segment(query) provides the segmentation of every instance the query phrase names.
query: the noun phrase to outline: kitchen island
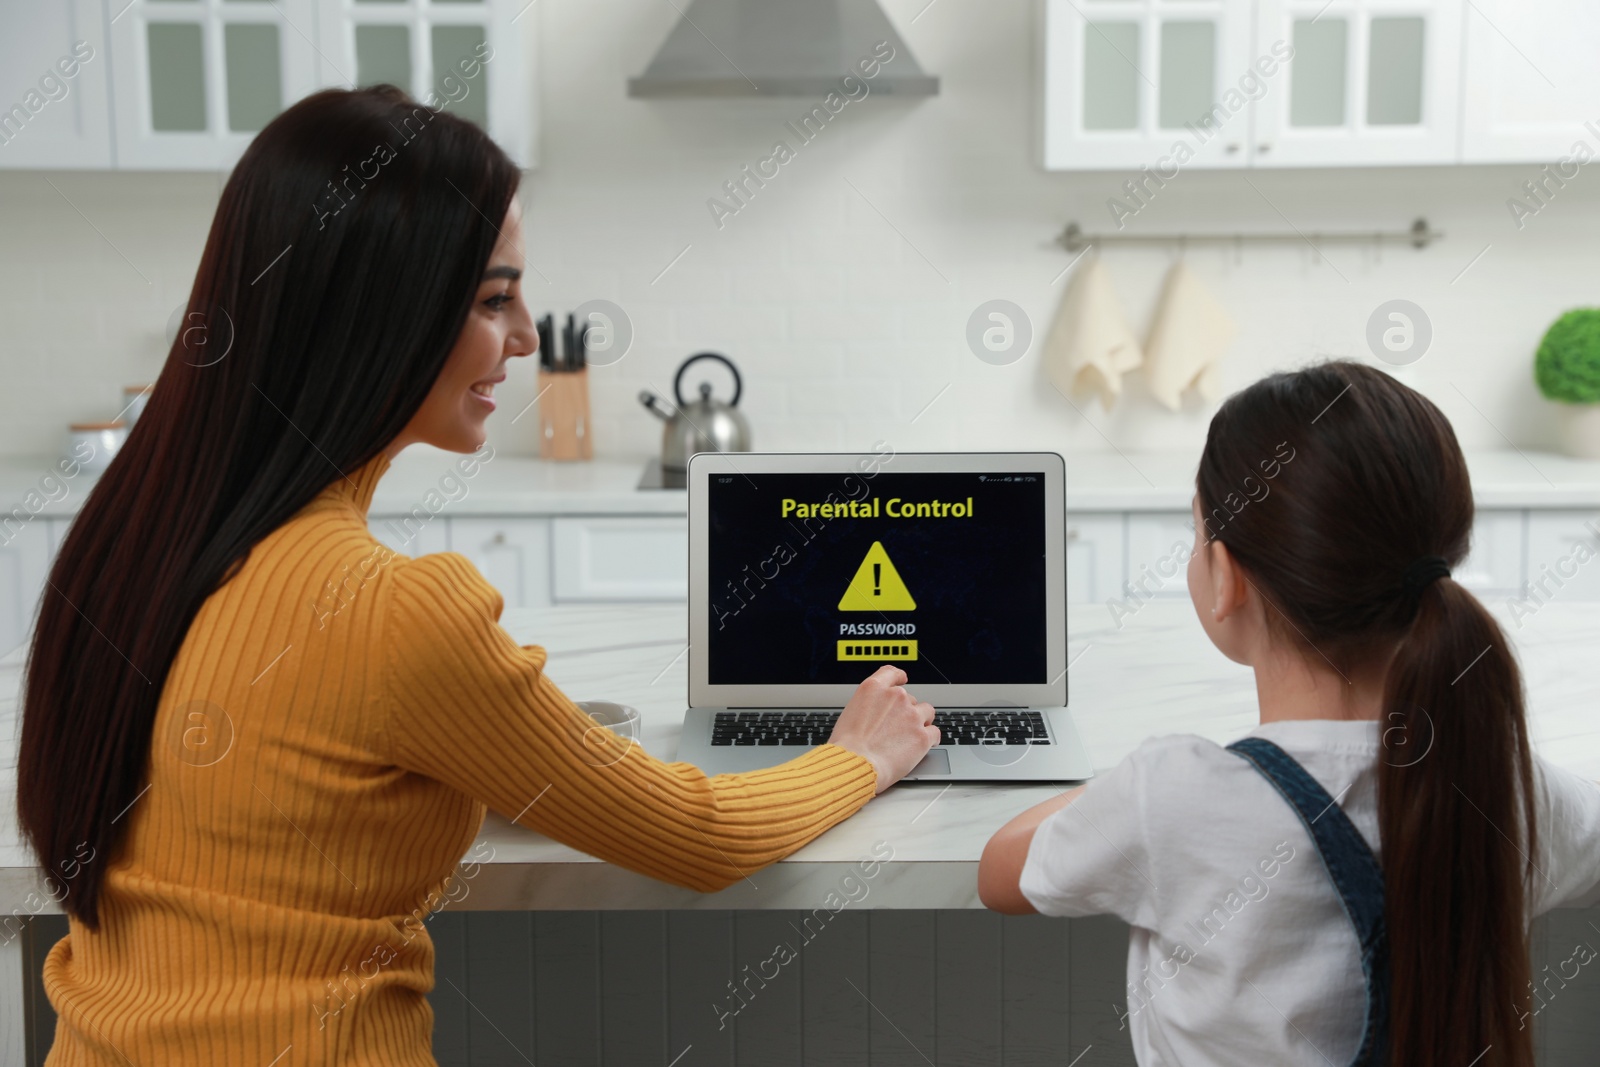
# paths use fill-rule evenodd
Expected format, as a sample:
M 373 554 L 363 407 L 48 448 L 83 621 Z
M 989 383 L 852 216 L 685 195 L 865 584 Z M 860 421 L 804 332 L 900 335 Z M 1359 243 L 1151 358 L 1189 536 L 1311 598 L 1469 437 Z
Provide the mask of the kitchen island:
M 980 909 L 975 886 L 976 865 L 988 835 L 1013 815 L 1065 787 L 902 783 L 792 856 L 713 895 L 666 886 L 583 855 L 491 812 L 470 855 L 492 859 L 461 869 L 458 901 L 434 920 L 441 980 L 434 996 L 444 1042 L 455 1009 L 464 1033 L 488 1004 L 535 999 L 547 1033 L 539 1050 L 586 1048 L 587 1036 L 551 1044 L 564 1018 L 593 1012 L 595 1032 L 607 1031 L 606 1004 L 649 971 L 664 991 L 637 1025 L 660 1028 L 664 1044 L 712 1046 L 735 1026 L 694 1035 L 743 963 L 760 964 L 799 914 L 823 906 L 830 893 L 850 900 L 832 926 L 856 931 L 822 938 L 807 953 L 806 983 L 741 1017 L 744 1029 L 772 1024 L 768 1010 L 796 1011 L 799 1027 L 825 1004 L 855 1019 L 844 980 L 812 990 L 829 973 L 848 976 L 856 949 L 881 966 L 922 966 L 933 1000 L 925 1021 L 934 1036 L 965 1013 L 978 1023 L 991 1007 L 1013 1038 L 1019 1028 L 1052 1054 L 1117 1040 L 1124 928 L 1110 920 L 1001 919 Z M 1069 608 L 1069 706 L 1097 773 L 1112 767 L 1148 735 L 1188 731 L 1225 743 L 1257 722 L 1252 677 L 1209 645 L 1185 601 L 1156 599 L 1114 619 L 1106 605 L 1076 604 Z M 680 605 L 602 605 L 507 610 L 500 621 L 519 643 L 545 645 L 550 675 L 575 699 L 611 699 L 640 708 L 642 746 L 662 758 L 673 758 L 686 691 L 685 620 Z M 1535 750 L 1546 759 L 1591 779 L 1600 779 L 1600 672 L 1591 650 L 1600 645 L 1600 609 L 1557 599 L 1519 623 L 1496 611 L 1517 647 L 1528 686 Z M 0 661 L 0 732 L 9 744 L 0 787 L 0 898 L 8 915 L 53 912 L 18 835 L 12 811 L 20 650 Z M 1538 1020 L 1558 1048 L 1600 1048 L 1600 1022 L 1579 1007 L 1600 1003 L 1600 975 L 1585 973 Z M 28 979 L 21 937 L 0 945 L 0 1062 L 19 1063 Z M 1536 927 L 1535 969 L 1567 959 L 1575 938 L 1600 946 L 1594 913 L 1565 908 Z M 863 1041 L 893 1048 L 896 1032 L 871 1011 L 859 1016 Z M 477 961 L 498 946 L 522 964 L 483 963 L 494 975 L 473 977 L 465 956 L 474 942 Z M 462 911 L 513 913 L 486 943 Z M 920 1023 L 913 981 L 910 1004 L 888 1012 L 912 1036 Z M 859 988 L 877 1004 L 898 995 L 880 974 Z M 811 1040 L 853 1048 L 847 1027 L 819 1032 Z M 1018 966 L 1034 968 L 1027 988 L 999 980 Z M 688 996 L 691 1025 L 675 1018 L 674 996 Z M 551 977 L 575 965 L 588 979 L 577 985 Z M 697 947 L 669 958 L 665 946 L 685 938 Z M 972 968 L 952 968 L 946 952 L 973 958 Z M 883 860 L 865 880 L 859 862 Z

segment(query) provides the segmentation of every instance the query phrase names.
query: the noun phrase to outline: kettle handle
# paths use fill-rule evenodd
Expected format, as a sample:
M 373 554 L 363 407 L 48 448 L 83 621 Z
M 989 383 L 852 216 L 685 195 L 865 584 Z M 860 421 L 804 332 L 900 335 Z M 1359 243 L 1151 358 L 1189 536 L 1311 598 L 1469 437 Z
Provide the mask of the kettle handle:
M 688 358 L 679 368 L 674 380 L 674 394 L 680 408 L 687 406 L 688 402 L 683 396 L 681 389 L 682 380 L 690 365 L 699 360 L 708 358 L 719 361 L 725 365 L 733 375 L 735 386 L 733 398 L 729 403 L 729 407 L 736 407 L 742 393 L 742 379 L 736 367 L 727 357 L 717 353 L 708 351 L 696 354 Z
M 646 409 L 665 421 L 670 422 L 677 417 L 677 412 L 668 408 L 664 401 L 648 390 L 642 390 L 638 395 L 638 399 Z

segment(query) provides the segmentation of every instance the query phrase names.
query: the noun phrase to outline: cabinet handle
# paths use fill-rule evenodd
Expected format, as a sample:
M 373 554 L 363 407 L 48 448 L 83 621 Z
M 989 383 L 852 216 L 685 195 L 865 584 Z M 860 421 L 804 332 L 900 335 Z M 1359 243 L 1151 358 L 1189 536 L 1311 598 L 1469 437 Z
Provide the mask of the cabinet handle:
M 1258 148 L 1258 152 L 1263 153 L 1270 152 L 1272 145 L 1270 142 L 1262 142 Z
M 1240 150 L 1241 146 L 1239 143 L 1231 143 L 1226 146 L 1227 153 L 1234 154 Z
M 506 534 L 502 531 L 497 531 L 491 540 L 491 544 L 496 545 L 502 545 L 506 544 Z
M 1068 527 L 1066 534 L 1066 540 L 1069 542 L 1074 542 L 1080 539 L 1080 530 L 1076 527 Z

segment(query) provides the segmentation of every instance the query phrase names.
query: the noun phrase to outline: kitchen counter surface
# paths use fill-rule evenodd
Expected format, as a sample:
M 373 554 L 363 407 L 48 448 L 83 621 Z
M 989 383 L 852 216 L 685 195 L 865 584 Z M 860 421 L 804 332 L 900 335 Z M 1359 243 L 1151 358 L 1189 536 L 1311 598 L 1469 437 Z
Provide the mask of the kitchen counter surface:
M 458 464 L 469 457 L 419 444 L 400 452 L 378 484 L 368 514 L 374 518 L 407 514 L 418 508 L 446 516 L 598 514 L 687 514 L 685 490 L 637 490 L 647 458 L 603 458 L 580 462 L 560 462 L 500 454 L 480 464 L 474 476 L 463 476 Z M 0 513 L 20 505 L 44 517 L 73 516 L 101 475 L 87 472 L 62 480 L 51 459 L 0 458 Z M 41 509 L 25 499 L 34 490 L 46 501 Z M 56 483 L 41 482 L 55 471 Z
M 602 514 L 686 515 L 687 498 L 684 490 L 637 489 L 648 457 L 603 458 L 570 464 L 499 453 L 472 477 L 451 481 L 461 456 L 418 444 L 401 453 L 377 487 L 370 511 L 373 518 L 408 513 L 419 506 L 447 516 Z M 1198 452 L 1087 453 L 1068 457 L 1067 508 L 1072 512 L 1185 511 L 1189 507 Z M 1502 450 L 1467 454 L 1479 508 L 1600 508 L 1600 463 L 1541 452 Z M 0 513 L 20 508 L 48 518 L 73 515 L 99 475 L 85 473 L 53 484 L 44 481 L 54 469 L 53 460 L 12 457 L 0 460 Z
M 871 882 L 870 908 L 978 908 L 974 874 L 987 837 L 1012 815 L 1059 792 L 1058 785 L 996 786 L 926 783 L 899 784 L 795 854 L 717 894 L 704 895 L 664 885 L 584 855 L 490 813 L 479 835 L 494 857 L 474 871 L 459 907 L 489 910 L 810 908 L 818 905 L 858 861 L 888 847 L 894 855 Z M 1150 735 L 1190 731 L 1223 744 L 1249 730 L 1257 720 L 1252 676 L 1209 646 L 1186 601 L 1151 601 L 1117 627 L 1101 604 L 1069 606 L 1070 704 L 1097 773 L 1106 771 Z M 668 760 L 675 755 L 686 690 L 685 619 L 682 605 L 626 605 L 507 610 L 500 621 L 519 642 L 545 645 L 550 675 L 575 699 L 611 698 L 640 708 L 642 745 Z M 1593 605 L 1555 601 L 1515 628 L 1502 608 L 1495 611 L 1519 650 L 1529 694 L 1535 749 L 1542 757 L 1586 777 L 1600 780 L 1600 673 L 1592 652 L 1600 642 L 1600 613 Z M 38 877 L 18 839 L 13 810 L 16 732 L 15 695 L 24 649 L 0 661 L 0 737 L 5 755 L 0 768 L 0 910 L 24 909 Z

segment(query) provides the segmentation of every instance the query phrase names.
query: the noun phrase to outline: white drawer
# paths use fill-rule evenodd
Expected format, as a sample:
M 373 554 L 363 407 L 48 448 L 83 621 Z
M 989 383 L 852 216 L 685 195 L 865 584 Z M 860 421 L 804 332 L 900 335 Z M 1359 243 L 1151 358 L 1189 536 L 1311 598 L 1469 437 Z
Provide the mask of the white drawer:
M 1140 599 L 1150 596 L 1161 598 L 1188 598 L 1187 561 L 1193 550 L 1195 535 L 1192 512 L 1132 513 L 1128 515 L 1127 532 L 1126 584 L 1116 595 L 1136 593 Z
M 1526 588 L 1517 591 L 1528 600 L 1522 607 L 1523 611 L 1553 600 L 1600 601 L 1600 510 L 1536 510 L 1528 515 Z
M 452 518 L 449 524 L 449 550 L 465 555 L 491 585 L 501 592 L 506 608 L 544 607 L 550 603 L 550 521 L 543 518 L 522 517 Z
M 442 514 L 432 514 L 420 507 L 411 514 L 386 514 L 369 516 L 368 524 L 371 534 L 387 547 L 410 558 L 450 550 L 449 519 Z
M 29 515 L 20 507 L 16 513 L 4 516 L 5 520 L 0 526 L 0 654 L 9 653 L 29 639 L 53 557 L 49 525 L 53 521 L 36 516 L 18 521 L 16 514 Z
M 680 517 L 559 517 L 553 520 L 553 594 L 556 602 L 594 601 L 685 600 L 687 584 L 687 521 Z
M 1524 536 L 1524 517 L 1522 511 L 1506 510 L 1479 511 L 1476 515 L 1469 555 L 1456 570 L 1453 578 L 1480 596 L 1516 592 L 1523 582 Z
M 1121 596 L 1120 588 L 1124 573 L 1123 516 L 1119 513 L 1068 513 L 1066 520 L 1066 568 L 1068 601 L 1072 603 L 1095 603 Z
M 1191 512 L 1135 513 L 1128 515 L 1126 581 L 1142 592 L 1159 597 L 1187 597 L 1186 571 L 1182 563 L 1195 542 Z M 1469 555 L 1454 574 L 1457 581 L 1481 596 L 1514 591 L 1521 585 L 1523 572 L 1523 512 L 1514 510 L 1491 510 L 1477 512 Z

